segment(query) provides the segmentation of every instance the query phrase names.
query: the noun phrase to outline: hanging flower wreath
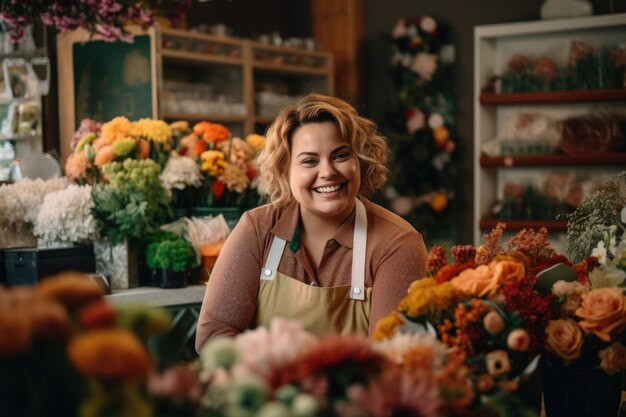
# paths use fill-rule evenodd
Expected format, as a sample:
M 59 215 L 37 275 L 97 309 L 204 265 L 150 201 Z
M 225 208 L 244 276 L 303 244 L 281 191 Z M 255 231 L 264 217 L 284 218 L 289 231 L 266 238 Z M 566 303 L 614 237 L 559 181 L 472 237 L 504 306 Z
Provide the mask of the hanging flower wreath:
M 456 168 L 454 162 L 455 150 L 453 80 L 454 46 L 447 42 L 445 27 L 429 16 L 422 16 L 415 19 L 399 19 L 388 38 L 394 47 L 391 62 L 391 73 L 397 98 L 398 109 L 392 116 L 391 123 L 394 127 L 394 133 L 389 135 L 394 156 L 392 171 L 391 186 L 385 190 L 392 210 L 406 218 L 428 237 L 430 233 L 442 229 L 442 225 L 449 230 L 455 197 Z
M 132 42 L 132 36 L 124 29 L 125 25 L 132 24 L 140 25 L 145 28 L 156 25 L 158 16 L 169 19 L 175 26 L 183 21 L 191 5 L 191 0 L 148 0 L 144 1 L 128 0 L 85 0 L 69 1 L 57 0 L 23 1 L 10 0 L 0 2 L 0 21 L 7 26 L 10 33 L 11 42 L 17 43 L 26 35 L 25 28 L 40 20 L 44 25 L 56 27 L 60 31 L 64 32 L 84 27 L 92 35 L 100 35 L 106 41 L 122 40 L 128 42 Z

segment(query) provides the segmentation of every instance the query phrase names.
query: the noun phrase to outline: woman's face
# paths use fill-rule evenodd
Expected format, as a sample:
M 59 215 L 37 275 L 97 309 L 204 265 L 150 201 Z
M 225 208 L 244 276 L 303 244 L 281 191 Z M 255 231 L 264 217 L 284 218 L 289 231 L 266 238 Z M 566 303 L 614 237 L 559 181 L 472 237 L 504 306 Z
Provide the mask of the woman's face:
M 352 212 L 361 181 L 359 160 L 346 139 L 342 137 L 338 128 L 333 122 L 317 122 L 307 124 L 298 128 L 293 135 L 291 145 L 291 157 L 289 173 L 290 189 L 295 199 L 300 203 L 302 216 L 310 215 L 319 216 L 333 220 L 343 220 Z

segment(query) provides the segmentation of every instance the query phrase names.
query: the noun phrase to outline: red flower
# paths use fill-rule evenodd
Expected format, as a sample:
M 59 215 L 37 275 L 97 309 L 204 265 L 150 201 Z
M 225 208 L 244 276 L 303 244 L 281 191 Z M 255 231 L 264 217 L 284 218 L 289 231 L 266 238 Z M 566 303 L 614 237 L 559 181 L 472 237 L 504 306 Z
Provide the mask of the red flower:
M 211 187 L 213 193 L 216 198 L 217 199 L 221 198 L 224 193 L 225 189 L 225 185 L 222 181 L 216 180 L 212 182 Z
M 473 260 L 460 264 L 450 264 L 445 266 L 440 270 L 439 270 L 435 276 L 436 283 L 442 283 L 447 282 L 458 276 L 462 272 L 470 268 L 475 268 L 477 265 L 474 260 Z
M 256 169 L 253 165 L 249 164 L 248 164 L 246 168 L 246 174 L 249 180 L 251 181 L 256 177 L 257 173 Z
M 85 328 L 106 327 L 111 325 L 115 322 L 117 314 L 116 310 L 112 307 L 110 303 L 105 300 L 100 300 L 91 303 L 81 310 L 79 314 L 79 321 Z
M 408 119 L 414 115 L 416 111 L 415 110 L 414 108 L 408 108 L 404 110 L 404 115 L 406 119 Z

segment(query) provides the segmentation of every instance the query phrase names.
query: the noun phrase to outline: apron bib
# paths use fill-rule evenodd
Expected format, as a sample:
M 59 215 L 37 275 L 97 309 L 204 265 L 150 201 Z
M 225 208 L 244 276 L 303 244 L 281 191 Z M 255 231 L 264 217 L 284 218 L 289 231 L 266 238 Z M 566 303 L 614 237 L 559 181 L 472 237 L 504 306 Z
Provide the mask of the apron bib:
M 277 271 L 287 241 L 275 236 L 266 263 L 261 272 L 257 311 L 254 321 L 256 326 L 268 326 L 272 318 L 277 317 L 299 321 L 305 330 L 317 335 L 324 335 L 330 333 L 346 334 L 353 333 L 368 334 L 372 288 L 365 288 L 365 257 L 367 230 L 367 217 L 363 203 L 356 198 L 356 212 L 353 247 L 351 284 L 333 287 L 319 287 L 306 284 Z

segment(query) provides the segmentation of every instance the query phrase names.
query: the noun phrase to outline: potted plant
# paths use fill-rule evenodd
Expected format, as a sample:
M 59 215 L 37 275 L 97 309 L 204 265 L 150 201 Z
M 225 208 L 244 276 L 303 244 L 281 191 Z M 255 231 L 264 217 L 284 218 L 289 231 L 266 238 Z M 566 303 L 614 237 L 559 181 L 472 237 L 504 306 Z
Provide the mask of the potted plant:
M 149 267 L 157 271 L 156 276 L 156 285 L 165 288 L 174 288 L 186 286 L 188 277 L 193 269 L 198 265 L 197 255 L 192 245 L 180 237 L 175 239 L 168 239 L 150 244 L 147 250 L 147 262 Z

